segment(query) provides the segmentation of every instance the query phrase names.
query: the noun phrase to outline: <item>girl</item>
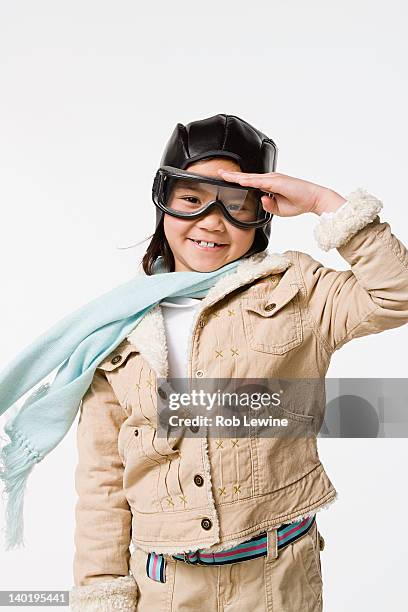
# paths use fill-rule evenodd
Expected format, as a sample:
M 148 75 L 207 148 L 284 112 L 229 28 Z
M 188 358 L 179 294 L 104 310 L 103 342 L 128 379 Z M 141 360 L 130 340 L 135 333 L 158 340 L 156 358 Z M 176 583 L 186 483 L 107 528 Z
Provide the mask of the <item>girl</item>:
M 296 612 L 323 610 L 320 554 L 325 542 L 317 527 L 316 513 L 336 500 L 337 493 L 317 455 L 316 435 L 295 438 L 250 436 L 213 438 L 199 425 L 184 426 L 182 435 L 159 435 L 158 402 L 168 400 L 168 378 L 192 380 L 324 378 L 333 352 L 352 339 L 408 323 L 408 251 L 378 216 L 383 204 L 361 188 L 345 198 L 328 188 L 276 172 L 276 145 L 267 136 L 235 115 L 218 115 L 186 125 L 177 125 L 165 149 L 153 187 L 153 199 L 156 206 L 156 230 L 144 256 L 142 274 L 64 319 L 36 342 L 2 374 L 1 406 L 7 407 L 65 358 L 52 385 L 40 387 L 5 430 L 13 441 L 3 449 L 4 478 L 9 496 L 8 545 L 21 541 L 21 507 L 18 495 L 32 466 L 56 445 L 72 423 L 81 400 L 77 434 L 78 448 L 74 583 L 70 596 L 71 610 L 110 610 L 155 611 L 204 610 Z M 291 216 L 309 212 L 320 217 L 314 234 L 323 251 L 335 247 L 352 268 L 346 272 L 329 269 L 303 252 L 267 253 L 272 215 Z M 321 419 L 325 404 L 306 401 L 281 408 L 291 426 L 306 425 Z M 48 439 L 31 426 L 34 419 L 50 422 Z

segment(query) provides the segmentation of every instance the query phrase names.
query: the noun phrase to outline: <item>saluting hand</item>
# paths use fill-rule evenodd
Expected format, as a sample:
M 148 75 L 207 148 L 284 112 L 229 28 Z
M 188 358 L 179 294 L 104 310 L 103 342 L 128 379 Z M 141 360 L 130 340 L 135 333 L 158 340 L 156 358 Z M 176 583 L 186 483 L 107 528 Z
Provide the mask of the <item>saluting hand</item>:
M 271 197 L 267 195 L 262 197 L 263 208 L 275 215 L 285 217 L 294 216 L 309 212 L 320 215 L 324 212 L 334 212 L 347 200 L 331 189 L 311 182 L 275 172 L 258 174 L 254 173 L 232 172 L 219 169 L 218 172 L 223 180 L 234 182 L 244 186 L 256 187 L 261 190 L 274 195 Z

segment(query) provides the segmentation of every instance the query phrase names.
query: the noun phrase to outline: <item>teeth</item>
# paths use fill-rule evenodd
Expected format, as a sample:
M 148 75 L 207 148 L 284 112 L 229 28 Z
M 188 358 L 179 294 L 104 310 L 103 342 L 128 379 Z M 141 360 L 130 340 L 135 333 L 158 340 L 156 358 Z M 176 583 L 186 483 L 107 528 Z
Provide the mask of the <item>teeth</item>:
M 213 246 L 217 245 L 218 247 L 218 243 L 210 242 L 200 241 L 194 240 L 194 242 L 195 242 L 201 246 L 215 247 Z

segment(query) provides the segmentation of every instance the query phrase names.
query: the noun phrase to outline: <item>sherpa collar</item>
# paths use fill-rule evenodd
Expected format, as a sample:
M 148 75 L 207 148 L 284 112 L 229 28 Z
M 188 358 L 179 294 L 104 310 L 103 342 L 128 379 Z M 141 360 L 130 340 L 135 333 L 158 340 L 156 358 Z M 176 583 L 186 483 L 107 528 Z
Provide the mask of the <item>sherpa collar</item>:
M 232 273 L 219 279 L 210 289 L 195 312 L 190 331 L 192 332 L 203 311 L 236 289 L 264 276 L 285 271 L 292 263 L 288 257 L 279 253 L 268 253 L 264 251 L 255 254 L 242 261 Z M 159 378 L 166 378 L 169 372 L 168 353 L 164 321 L 161 305 L 159 304 L 150 310 L 126 338 L 149 364 Z M 189 350 L 191 349 L 192 333 L 190 335 Z

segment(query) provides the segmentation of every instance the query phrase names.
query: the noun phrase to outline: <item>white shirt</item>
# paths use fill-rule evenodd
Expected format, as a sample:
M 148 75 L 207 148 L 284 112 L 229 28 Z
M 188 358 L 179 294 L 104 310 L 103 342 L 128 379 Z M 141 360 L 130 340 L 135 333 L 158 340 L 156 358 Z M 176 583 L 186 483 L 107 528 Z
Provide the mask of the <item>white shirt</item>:
M 160 302 L 162 310 L 164 321 L 168 353 L 168 361 L 169 369 L 168 376 L 171 378 L 187 378 L 188 374 L 188 357 L 187 353 L 192 324 L 195 312 L 202 300 L 201 299 L 185 297 L 170 297 Z

